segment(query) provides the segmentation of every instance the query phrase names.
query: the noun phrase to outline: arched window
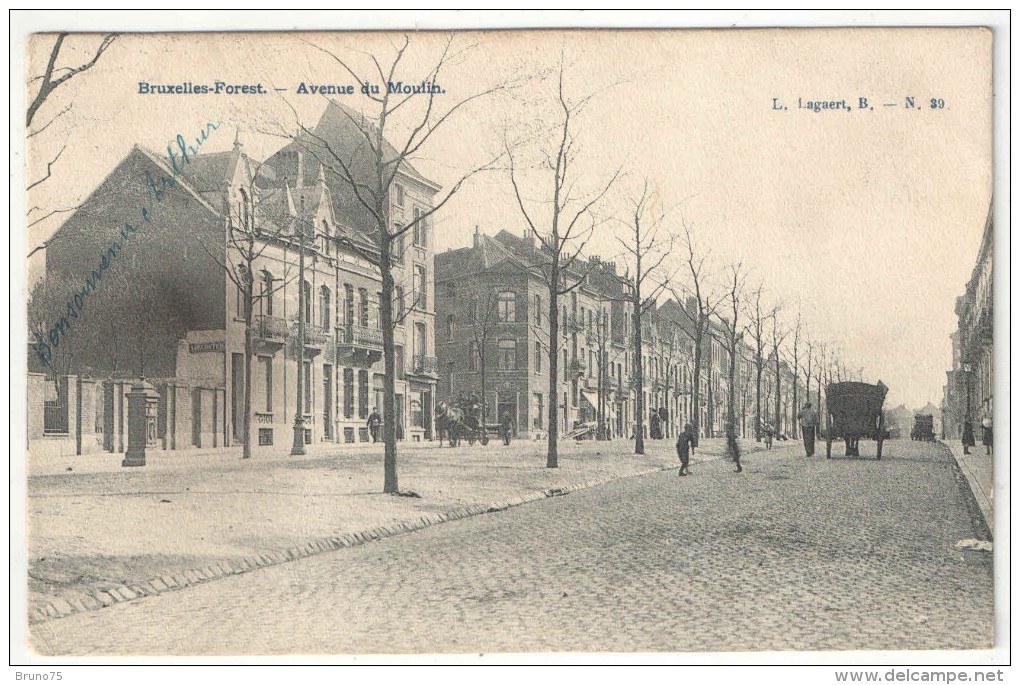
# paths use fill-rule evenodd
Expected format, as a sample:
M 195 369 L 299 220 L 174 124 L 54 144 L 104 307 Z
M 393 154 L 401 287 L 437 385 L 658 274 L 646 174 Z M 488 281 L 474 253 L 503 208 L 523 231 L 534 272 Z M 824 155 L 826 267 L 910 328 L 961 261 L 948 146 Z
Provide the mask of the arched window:
M 273 275 L 267 270 L 263 270 L 262 274 L 261 293 L 262 308 L 266 316 L 273 316 Z
M 243 230 L 251 230 L 249 208 L 249 198 L 244 188 L 240 188 L 241 204 L 241 213 L 240 211 L 241 226 Z
M 327 286 L 323 285 L 320 290 L 320 323 L 321 327 L 328 330 L 331 326 L 331 294 L 330 290 Z

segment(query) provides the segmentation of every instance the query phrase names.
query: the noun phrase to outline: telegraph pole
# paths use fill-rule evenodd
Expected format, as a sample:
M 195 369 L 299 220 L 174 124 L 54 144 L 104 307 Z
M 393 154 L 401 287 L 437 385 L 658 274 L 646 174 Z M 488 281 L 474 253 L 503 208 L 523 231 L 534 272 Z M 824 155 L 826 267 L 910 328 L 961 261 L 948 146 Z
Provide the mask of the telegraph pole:
M 305 258 L 304 251 L 305 231 L 301 223 L 303 211 L 303 198 L 301 198 L 296 226 L 299 233 L 299 287 L 298 335 L 297 366 L 297 397 L 293 441 L 291 456 L 301 456 L 306 454 L 304 419 L 304 388 L 305 382 L 304 373 L 305 319 L 306 304 L 305 299 Z M 299 168 L 298 188 L 301 185 Z

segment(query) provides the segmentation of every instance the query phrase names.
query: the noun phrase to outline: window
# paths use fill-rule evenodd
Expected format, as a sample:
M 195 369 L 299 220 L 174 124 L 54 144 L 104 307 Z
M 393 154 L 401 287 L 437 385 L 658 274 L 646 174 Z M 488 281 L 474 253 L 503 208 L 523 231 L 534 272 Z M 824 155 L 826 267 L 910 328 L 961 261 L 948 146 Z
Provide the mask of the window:
M 404 290 L 403 286 L 396 286 L 394 292 L 395 292 L 396 308 L 395 306 L 396 314 L 396 322 L 399 324 L 403 319 L 405 315 L 405 303 Z
M 498 352 L 499 356 L 498 361 L 499 365 L 499 369 L 504 371 L 516 369 L 516 340 L 500 340 L 498 344 Z
M 563 353 L 562 365 L 563 369 L 563 381 L 566 382 L 569 380 L 568 355 L 566 348 L 564 348 Z
M 367 419 L 368 415 L 369 391 L 369 384 L 368 371 L 362 368 L 358 373 L 358 410 L 359 418 L 363 419 Z
M 243 231 L 251 231 L 251 225 L 249 210 L 249 197 L 245 190 L 241 187 L 240 191 L 241 201 L 241 227 Z
M 498 295 L 497 310 L 497 320 L 500 322 L 510 322 L 516 320 L 516 293 L 512 291 L 503 291 Z
M 273 316 L 273 275 L 265 269 L 262 273 L 261 295 L 263 311 L 268 316 Z
M 426 269 L 424 265 L 416 264 L 414 268 L 413 285 L 413 296 L 414 300 L 413 307 L 424 310 L 427 309 L 426 288 Z
M 480 322 L 479 315 L 479 300 L 478 296 L 473 296 L 471 300 L 470 310 L 471 322 Z
M 312 366 L 310 361 L 304 361 L 304 376 L 303 381 L 304 385 L 303 390 L 304 405 L 303 414 L 311 414 L 312 410 L 312 381 L 311 377 L 312 371 Z
M 383 317 L 382 312 L 382 298 L 383 300 L 382 292 L 376 292 L 376 305 L 375 328 L 381 330 Z
M 236 309 L 235 314 L 237 318 L 244 319 L 244 314 L 245 300 L 244 293 L 240 285 L 235 287 L 236 299 Z
M 405 234 L 398 232 L 403 229 L 400 223 L 395 224 L 395 233 L 399 233 L 399 235 L 394 235 L 390 244 L 390 252 L 393 263 L 402 263 L 404 251 L 404 238 Z
M 542 393 L 534 393 L 534 400 L 535 412 L 533 420 L 533 425 L 535 429 L 542 429 L 543 425 L 543 416 L 544 412 L 543 397 Z
M 399 184 L 394 184 L 394 202 L 396 206 L 403 207 L 404 205 L 404 189 L 403 185 Z
M 354 290 L 352 284 L 344 284 L 345 294 L 345 308 L 344 312 L 345 322 L 350 325 L 354 324 Z
M 353 369 L 349 368 L 345 368 L 343 373 L 344 393 L 344 417 L 348 419 L 353 418 L 354 408 L 354 380 Z
M 457 293 L 457 286 L 454 281 L 450 281 L 446 283 L 446 296 L 451 302 L 456 299 Z
M 447 340 L 452 340 L 454 336 L 454 314 L 448 314 L 446 318 L 446 336 Z
M 259 400 L 258 406 L 266 413 L 272 412 L 272 396 L 273 392 L 272 383 L 272 358 L 267 356 L 260 356 L 258 359 L 258 381 L 257 396 Z
M 398 380 L 402 380 L 404 377 L 404 372 L 405 368 L 403 348 L 402 345 L 394 345 L 394 360 L 395 376 Z M 377 406 L 382 407 L 383 406 L 383 402 L 379 401 Z
M 425 364 L 424 360 L 427 350 L 426 325 L 422 322 L 416 322 L 414 326 L 414 332 L 413 343 L 414 355 L 418 357 L 421 361 L 416 363 Z
M 540 374 L 542 370 L 542 347 L 540 342 L 535 342 L 534 347 L 534 361 L 535 373 Z
M 536 327 L 540 327 L 542 320 L 542 308 L 541 310 L 542 300 L 541 295 L 536 294 L 534 297 L 534 323 Z
M 426 211 L 421 208 L 415 207 L 413 212 L 414 222 L 414 242 L 415 246 L 424 248 L 427 247 L 428 235 L 428 223 L 429 217 L 426 216 Z
M 358 325 L 364 328 L 369 327 L 369 309 L 368 294 L 366 288 L 359 288 L 359 302 Z
M 312 292 L 310 283 L 306 280 L 303 283 L 302 288 L 304 312 L 304 321 L 307 325 L 312 323 Z
M 451 361 L 447 366 L 447 394 L 452 397 L 455 393 L 455 380 L 454 376 L 455 372 L 455 364 Z
M 320 290 L 320 322 L 321 327 L 328 330 L 331 325 L 331 294 L 330 290 L 327 286 L 323 285 Z
M 479 358 L 480 360 L 478 345 L 476 341 L 469 341 L 469 352 L 468 367 L 469 371 L 478 371 L 479 365 Z

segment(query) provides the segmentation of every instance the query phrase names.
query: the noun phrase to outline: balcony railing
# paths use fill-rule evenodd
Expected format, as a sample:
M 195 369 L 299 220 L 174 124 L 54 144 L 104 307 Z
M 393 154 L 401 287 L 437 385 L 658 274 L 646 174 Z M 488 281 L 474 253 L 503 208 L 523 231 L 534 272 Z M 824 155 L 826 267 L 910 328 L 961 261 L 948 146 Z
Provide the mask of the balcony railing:
M 383 346 L 383 340 L 382 331 L 378 329 L 348 324 L 342 327 L 341 340 L 342 344 L 365 349 L 382 350 Z
M 324 328 L 320 326 L 306 323 L 304 329 L 305 345 L 308 346 L 320 347 L 326 345 L 331 339 L 330 333 Z
M 285 319 L 278 317 L 263 315 L 254 316 L 253 322 L 254 336 L 269 340 L 285 340 L 290 334 L 290 329 Z
M 414 355 L 413 360 L 413 372 L 417 374 L 434 374 L 438 373 L 438 365 L 436 357 L 420 355 Z

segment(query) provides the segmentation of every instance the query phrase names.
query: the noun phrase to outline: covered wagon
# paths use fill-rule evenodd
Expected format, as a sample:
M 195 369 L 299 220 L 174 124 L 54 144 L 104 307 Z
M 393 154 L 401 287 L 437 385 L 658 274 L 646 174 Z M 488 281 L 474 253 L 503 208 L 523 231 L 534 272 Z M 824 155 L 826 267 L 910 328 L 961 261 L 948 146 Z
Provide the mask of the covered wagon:
M 826 454 L 829 459 L 832 455 L 832 444 L 834 439 L 843 439 L 846 445 L 845 455 L 850 456 L 860 456 L 858 441 L 862 438 L 877 440 L 877 458 L 881 460 L 883 443 L 886 436 L 884 421 L 883 405 L 888 389 L 881 381 L 876 385 L 859 382 L 844 382 L 828 384 L 826 395 L 827 428 L 826 437 Z

